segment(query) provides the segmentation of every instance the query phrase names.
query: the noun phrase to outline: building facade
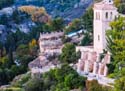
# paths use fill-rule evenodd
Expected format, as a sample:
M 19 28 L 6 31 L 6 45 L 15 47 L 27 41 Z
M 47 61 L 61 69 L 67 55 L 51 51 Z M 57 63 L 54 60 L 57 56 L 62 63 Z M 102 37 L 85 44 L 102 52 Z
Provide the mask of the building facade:
M 115 16 L 116 18 L 118 14 L 117 9 L 113 4 L 113 1 L 111 0 L 102 0 L 104 1 L 95 4 L 93 9 L 94 11 L 94 23 L 93 21 L 94 27 L 94 50 L 100 53 L 104 51 L 102 50 L 106 48 L 106 32 L 109 28 L 110 29 L 109 23 L 115 19 Z
M 94 4 L 93 11 L 94 9 L 94 18 L 93 22 L 94 26 L 93 33 L 94 31 L 94 45 L 92 46 L 78 46 L 76 47 L 76 51 L 80 51 L 81 53 L 81 57 L 78 61 L 77 67 L 77 71 L 80 73 L 86 74 L 90 75 L 88 74 L 93 74 L 95 76 L 107 76 L 108 72 L 108 69 L 107 64 L 111 63 L 110 62 L 110 53 L 108 52 L 104 54 L 103 51 L 105 48 L 106 50 L 106 31 L 110 29 L 110 22 L 114 20 L 118 15 L 117 8 L 113 5 L 113 1 L 111 0 L 102 0 L 104 1 Z
M 40 34 L 39 42 L 40 52 L 42 54 L 47 54 L 51 55 L 56 54 L 60 54 L 61 53 L 62 45 L 63 47 L 62 39 L 61 39 L 64 34 L 63 32 L 51 32 L 53 33 L 48 33 Z

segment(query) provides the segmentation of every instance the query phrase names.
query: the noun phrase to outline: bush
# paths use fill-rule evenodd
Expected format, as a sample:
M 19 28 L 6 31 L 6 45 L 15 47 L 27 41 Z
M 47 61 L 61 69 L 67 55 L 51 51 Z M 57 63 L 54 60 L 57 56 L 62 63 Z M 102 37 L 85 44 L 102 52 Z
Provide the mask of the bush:
M 98 83 L 98 81 L 96 80 L 88 81 L 87 79 L 86 84 L 87 91 L 112 91 L 113 89 L 113 88 L 106 86 L 104 86 Z
M 125 3 L 121 3 L 118 7 L 118 12 L 124 14 L 125 14 Z
M 28 74 L 24 74 L 16 77 L 11 83 L 12 86 L 17 87 L 22 87 L 24 83 L 25 83 L 31 78 L 31 74 L 29 72 Z

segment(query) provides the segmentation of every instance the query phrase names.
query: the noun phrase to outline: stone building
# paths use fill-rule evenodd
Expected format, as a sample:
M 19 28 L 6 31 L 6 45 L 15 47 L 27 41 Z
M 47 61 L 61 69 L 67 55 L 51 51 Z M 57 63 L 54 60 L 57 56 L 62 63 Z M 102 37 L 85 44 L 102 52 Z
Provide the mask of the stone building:
M 53 56 L 56 56 L 60 54 L 63 46 L 62 40 L 61 39 L 64 34 L 63 32 L 53 32 L 49 33 L 45 33 L 41 34 L 43 33 L 40 34 L 39 43 L 40 51 L 39 55 L 36 59 L 29 63 L 29 68 L 34 76 L 34 74 L 36 74 L 43 73 L 50 70 L 51 69 L 52 69 L 58 66 L 58 62 L 57 59 L 54 59 Z
M 103 52 L 103 49 L 107 48 L 106 47 L 106 32 L 109 28 L 110 30 L 109 23 L 115 19 L 115 16 L 116 18 L 118 14 L 117 9 L 117 8 L 113 6 L 113 1 L 111 0 L 102 0 L 104 1 L 95 4 L 93 9 L 94 11 L 94 23 L 93 21 L 94 29 L 94 50 L 98 52 Z
M 117 9 L 113 4 L 113 0 L 102 0 L 104 1 L 94 4 L 93 11 L 94 9 L 94 21 L 93 19 L 94 28 L 93 33 L 94 31 L 94 45 L 92 46 L 78 46 L 76 47 L 76 51 L 81 51 L 81 57 L 78 62 L 77 66 L 77 70 L 79 73 L 82 72 L 85 74 L 89 74 L 91 73 L 96 76 L 96 75 L 103 76 L 107 76 L 108 72 L 108 69 L 107 64 L 111 63 L 110 62 L 110 53 L 108 52 L 105 54 L 103 54 L 103 58 L 101 58 L 101 56 L 103 52 L 104 49 L 106 49 L 106 32 L 109 28 L 110 29 L 109 23 L 115 19 L 118 15 Z
M 40 35 L 39 41 L 40 53 L 43 54 L 43 53 L 46 54 L 52 55 L 55 54 L 60 54 L 61 52 L 61 51 L 63 44 L 61 39 L 64 34 L 63 32 L 54 32 L 50 33 L 47 33 L 43 34 L 45 33 L 41 34 Z

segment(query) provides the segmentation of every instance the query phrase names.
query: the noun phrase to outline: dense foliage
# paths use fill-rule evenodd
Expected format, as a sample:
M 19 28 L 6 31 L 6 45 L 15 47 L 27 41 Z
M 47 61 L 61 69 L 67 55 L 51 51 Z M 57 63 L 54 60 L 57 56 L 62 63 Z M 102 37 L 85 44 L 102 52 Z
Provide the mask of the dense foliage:
M 63 64 L 61 68 L 58 68 L 51 70 L 50 71 L 45 73 L 40 76 L 36 76 L 32 78 L 31 79 L 30 74 L 22 75 L 21 78 L 20 76 L 18 80 L 14 80 L 12 83 L 12 88 L 19 88 L 24 89 L 22 88 L 26 89 L 23 91 L 70 91 L 72 89 L 78 89 L 82 90 L 85 86 L 85 82 L 86 78 L 79 76 L 77 72 L 72 68 L 66 64 L 64 66 Z M 12 91 L 14 91 L 13 89 Z
M 93 30 L 93 11 L 92 7 L 89 7 L 86 11 L 86 12 L 81 18 L 81 24 L 84 30 L 85 29 L 87 31 L 88 31 L 92 32 Z
M 91 44 L 93 40 L 92 35 L 91 37 L 90 33 L 84 33 L 84 36 L 82 40 L 81 39 L 81 44 L 82 46 L 86 46 Z
M 110 52 L 112 56 L 112 58 L 111 63 L 109 69 L 110 67 L 110 71 L 111 69 L 113 73 L 109 75 L 112 77 L 116 78 L 116 81 L 114 87 L 115 87 L 115 91 L 123 91 L 125 90 L 124 86 L 125 80 L 125 28 L 124 30 L 125 24 L 125 18 L 121 17 L 119 17 L 119 18 L 112 22 L 111 21 L 111 25 L 112 29 L 111 30 L 107 32 L 107 40 L 108 42 L 107 47 Z M 113 66 L 113 70 L 112 68 Z
M 112 65 L 116 66 L 115 67 L 115 71 L 118 72 L 119 72 L 119 68 L 120 70 L 123 66 L 124 68 L 125 63 L 124 65 L 125 60 L 125 56 L 124 58 L 125 52 L 125 32 L 124 28 L 125 24 L 124 21 L 125 19 L 122 17 L 119 18 L 112 22 L 111 23 L 112 30 L 108 31 L 107 34 L 107 39 L 108 43 L 107 47 L 110 52 L 112 55 L 113 60 Z
M 66 43 L 62 49 L 62 53 L 59 57 L 59 60 L 63 63 L 76 63 L 79 57 L 79 54 L 78 56 L 79 53 L 76 53 L 75 46 L 74 44 L 70 43 Z
M 125 14 L 125 1 L 123 0 L 114 0 L 114 3 L 117 8 L 118 8 L 118 12 L 124 14 Z

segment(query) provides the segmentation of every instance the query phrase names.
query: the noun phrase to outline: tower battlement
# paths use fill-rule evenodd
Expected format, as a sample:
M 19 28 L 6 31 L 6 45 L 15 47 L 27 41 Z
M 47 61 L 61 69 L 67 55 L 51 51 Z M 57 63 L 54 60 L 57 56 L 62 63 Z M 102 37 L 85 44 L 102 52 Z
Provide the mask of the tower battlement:
M 47 33 L 40 33 L 40 39 L 50 39 L 48 38 L 58 37 L 56 38 L 63 36 L 64 34 L 64 32 L 60 31 L 59 32 L 55 32 Z

